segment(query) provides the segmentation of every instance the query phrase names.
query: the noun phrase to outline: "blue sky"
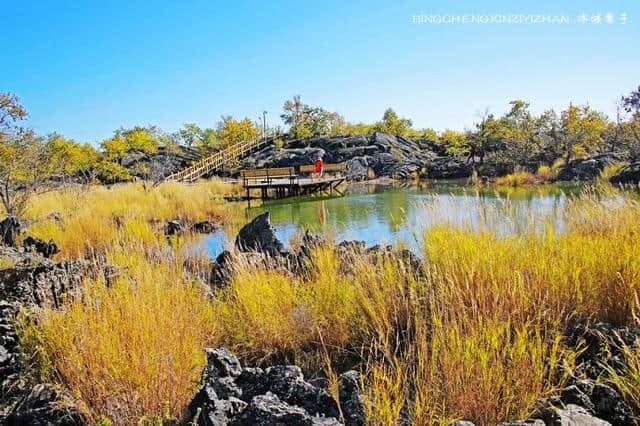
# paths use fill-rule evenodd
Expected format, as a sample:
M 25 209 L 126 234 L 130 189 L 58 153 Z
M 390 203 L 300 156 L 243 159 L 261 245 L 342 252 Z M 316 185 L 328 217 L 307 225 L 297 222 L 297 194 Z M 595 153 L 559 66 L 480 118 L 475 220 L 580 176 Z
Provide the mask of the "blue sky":
M 116 127 L 153 124 L 171 132 L 187 121 L 212 127 L 224 113 L 254 119 L 265 109 L 271 123 L 278 122 L 283 101 L 299 93 L 305 102 L 338 111 L 352 122 L 378 120 L 387 106 L 414 120 L 415 126 L 462 129 L 470 126 L 485 107 L 496 113 L 504 112 L 509 101 L 520 97 L 530 102 L 534 111 L 564 107 L 570 102 L 587 103 L 612 115 L 616 99 L 640 85 L 640 1 L 631 0 L 566 2 L 466 1 L 360 1 L 285 2 L 269 1 L 127 1 L 7 1 L 2 7 L 0 70 L 0 91 L 16 92 L 30 112 L 29 125 L 43 133 L 56 131 L 80 141 L 98 141 L 109 136 Z M 567 15 L 570 24 L 412 24 L 413 15 L 464 15 L 468 14 L 494 15 L 499 14 Z M 603 15 L 601 24 L 577 22 L 582 14 Z M 604 14 L 612 12 L 615 22 L 606 24 Z M 623 12 L 628 18 L 624 25 L 620 20 Z

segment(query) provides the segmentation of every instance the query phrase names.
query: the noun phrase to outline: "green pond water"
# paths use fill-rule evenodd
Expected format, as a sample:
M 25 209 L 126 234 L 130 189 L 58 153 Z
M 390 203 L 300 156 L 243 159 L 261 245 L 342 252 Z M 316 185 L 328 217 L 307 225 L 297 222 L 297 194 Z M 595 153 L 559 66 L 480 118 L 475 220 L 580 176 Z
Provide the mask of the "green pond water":
M 537 187 L 506 189 L 486 188 L 479 191 L 471 187 L 449 183 L 445 184 L 425 184 L 410 186 L 400 186 L 376 184 L 354 184 L 348 187 L 344 196 L 296 198 L 266 202 L 259 207 L 247 208 L 242 212 L 248 221 L 265 211 L 269 211 L 272 223 L 280 240 L 287 244 L 294 235 L 304 229 L 328 233 L 338 242 L 345 240 L 363 240 L 369 245 L 403 243 L 414 249 L 420 248 L 421 230 L 433 225 L 445 223 L 477 229 L 485 229 L 504 235 L 533 230 L 541 231 L 549 225 L 559 232 L 564 229 L 563 213 L 567 198 L 580 193 L 580 187 L 568 185 L 548 185 Z M 223 231 L 205 237 L 202 248 L 213 258 L 232 245 L 236 234 L 230 235 Z

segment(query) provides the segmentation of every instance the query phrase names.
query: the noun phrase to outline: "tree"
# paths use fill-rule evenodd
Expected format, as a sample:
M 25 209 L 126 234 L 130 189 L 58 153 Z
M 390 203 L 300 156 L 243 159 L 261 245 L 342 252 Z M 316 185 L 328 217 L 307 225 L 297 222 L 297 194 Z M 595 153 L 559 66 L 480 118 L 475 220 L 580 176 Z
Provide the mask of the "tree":
M 312 137 L 327 136 L 336 136 L 345 134 L 348 129 L 347 124 L 342 116 L 335 112 L 331 112 L 321 107 L 316 107 L 310 106 L 302 102 L 300 95 L 296 95 L 292 99 L 285 102 L 281 116 L 285 124 L 289 126 L 289 133 L 293 138 L 304 139 Z
M 305 127 L 306 115 L 309 108 L 307 105 L 302 102 L 300 95 L 294 95 L 292 99 L 284 102 L 283 109 L 283 113 L 281 114 L 281 118 L 285 124 L 289 126 L 289 131 L 294 138 L 302 138 L 310 136 L 310 129 Z
M 202 129 L 194 123 L 185 123 L 182 129 L 179 130 L 179 136 L 186 146 L 190 147 L 194 145 L 206 149 L 211 149 L 219 142 L 217 132 L 215 129 L 208 128 Z
M 27 118 L 27 112 L 15 95 L 1 92 L 0 97 L 0 199 L 4 208 L 9 215 L 21 215 L 31 195 L 36 191 L 43 187 L 51 172 L 48 150 L 45 143 L 30 130 L 19 127 L 17 123 Z
M 374 129 L 377 131 L 403 137 L 407 136 L 412 126 L 412 120 L 405 118 L 400 118 L 392 108 L 389 108 L 384 112 L 382 120 L 378 122 L 374 125 Z
M 52 173 L 50 158 L 50 153 L 45 142 L 30 130 L 19 129 L 14 132 L 5 134 L 0 142 L 0 198 L 7 214 L 19 216 L 23 213 L 29 199 L 33 194 L 46 188 L 46 183 Z
M 632 113 L 640 113 L 640 86 L 636 90 L 631 92 L 628 96 L 622 96 L 622 103 L 626 111 Z
M 0 137 L 5 134 L 15 131 L 15 126 L 16 122 L 23 120 L 27 117 L 28 114 L 25 108 L 21 105 L 18 97 L 13 94 L 0 92 Z
M 607 119 L 603 114 L 596 111 L 591 110 L 588 105 L 582 106 L 569 105 L 568 109 L 561 113 L 560 144 L 565 163 L 568 163 L 575 154 L 592 150 L 596 150 L 602 146 L 604 141 L 602 136 L 607 126 Z
M 236 120 L 231 116 L 223 116 L 221 120 L 218 124 L 217 132 L 219 139 L 223 146 L 228 146 L 232 144 L 244 141 L 254 140 L 258 138 L 259 133 L 258 129 L 250 119 L 246 118 L 242 120 Z
M 505 159 L 512 164 L 514 168 L 525 164 L 539 153 L 539 146 L 535 138 L 535 121 L 532 115 L 529 111 L 529 103 L 522 100 L 515 100 L 510 102 L 511 107 L 509 111 L 500 121 L 501 126 L 498 126 L 497 133 L 504 141 Z
M 153 154 L 157 152 L 159 145 L 160 131 L 155 127 L 143 127 L 137 126 L 131 129 L 120 129 L 115 132 L 113 137 L 105 140 L 101 143 L 105 155 L 108 160 L 119 162 L 128 153 L 132 151 L 140 151 Z
M 640 153 L 640 85 L 637 90 L 632 91 L 630 95 L 621 97 L 621 105 L 627 113 L 630 113 L 628 120 L 622 121 L 619 115 L 618 122 L 618 136 L 622 145 L 626 148 L 632 157 L 637 157 Z
M 475 132 L 470 132 L 467 138 L 467 143 L 469 147 L 468 157 L 474 162 L 477 156 L 481 165 L 483 164 L 485 156 L 490 152 L 495 151 L 500 147 L 506 136 L 506 130 L 504 124 L 501 120 L 496 120 L 493 114 L 489 114 L 487 109 L 481 116 L 481 121 L 476 124 Z
M 471 149 L 468 136 L 466 132 L 461 132 L 454 130 L 446 129 L 448 130 L 443 131 L 439 139 L 440 143 L 444 145 L 447 151 L 450 155 L 459 156 L 470 156 Z
M 63 176 L 72 175 L 77 175 L 82 177 L 84 181 L 88 183 L 93 179 L 96 166 L 100 158 L 100 154 L 94 147 L 89 144 L 79 144 L 58 134 L 54 134 L 49 136 L 47 143 L 47 148 L 50 154 L 50 160 L 52 169 L 60 172 Z

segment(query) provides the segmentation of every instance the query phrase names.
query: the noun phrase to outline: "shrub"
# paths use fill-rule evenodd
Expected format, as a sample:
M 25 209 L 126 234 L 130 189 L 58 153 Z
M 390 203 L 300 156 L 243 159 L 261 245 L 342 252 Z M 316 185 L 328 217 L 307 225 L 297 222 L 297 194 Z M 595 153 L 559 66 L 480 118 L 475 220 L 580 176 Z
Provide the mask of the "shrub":
M 544 182 L 549 181 L 556 177 L 557 173 L 550 167 L 545 165 L 542 165 L 537 168 L 536 176 L 538 180 Z
M 520 171 L 500 177 L 496 181 L 497 186 L 516 186 L 531 185 L 536 183 L 536 179 L 534 175 L 528 172 L 524 171 Z

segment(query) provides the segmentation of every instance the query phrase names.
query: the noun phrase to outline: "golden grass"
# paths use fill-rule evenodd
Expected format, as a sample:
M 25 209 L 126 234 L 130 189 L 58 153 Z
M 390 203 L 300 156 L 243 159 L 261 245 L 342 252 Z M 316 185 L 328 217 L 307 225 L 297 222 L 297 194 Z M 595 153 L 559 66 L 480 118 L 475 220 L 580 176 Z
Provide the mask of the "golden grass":
M 629 347 L 625 346 L 623 349 L 624 361 L 627 366 L 620 371 L 610 367 L 607 368 L 607 381 L 615 386 L 620 392 L 625 401 L 636 413 L 640 411 L 640 350 L 636 347 Z
M 118 261 L 127 272 L 108 287 L 100 280 L 86 283 L 84 299 L 71 302 L 64 311 L 44 311 L 39 318 L 37 330 L 24 330 L 25 333 L 37 336 L 36 349 L 45 354 L 51 364 L 49 370 L 90 407 L 94 420 L 104 414 L 117 425 L 134 424 L 143 418 L 179 417 L 183 408 L 193 396 L 205 362 L 203 348 L 216 342 L 218 323 L 211 305 L 198 284 L 185 278 L 180 258 L 174 262 L 168 258 L 161 262 L 148 262 L 140 251 L 109 253 L 110 261 Z
M 557 169 L 553 166 L 540 165 L 535 174 L 525 171 L 517 171 L 507 175 L 496 178 L 496 184 L 499 186 L 509 187 L 528 186 L 548 182 L 557 176 Z
M 615 175 L 624 167 L 629 163 L 623 162 L 619 162 L 607 165 L 606 165 L 600 173 L 597 179 L 607 182 Z
M 226 345 L 249 363 L 295 362 L 314 374 L 324 368 L 335 383 L 335 373 L 356 365 L 363 370 L 366 389 L 366 410 L 370 424 L 393 425 L 404 415 L 416 425 L 443 424 L 462 417 L 483 426 L 528 416 L 536 399 L 561 388 L 576 355 L 562 343 L 562 331 L 569 321 L 607 321 L 618 325 L 635 322 L 640 284 L 640 204 L 629 196 L 614 191 L 588 194 L 566 203 L 564 233 L 551 231 L 498 237 L 495 233 L 444 224 L 424 231 L 423 257 L 429 261 L 419 275 L 399 259 L 354 257 L 343 263 L 331 244 L 316 249 L 307 273 L 298 276 L 245 264 L 227 289 L 217 291 L 210 302 L 195 282 L 188 280 L 182 247 L 190 241 L 176 238 L 169 243 L 153 228 L 153 213 L 137 216 L 126 213 L 110 239 L 95 239 L 110 262 L 121 267 L 122 277 L 109 289 L 100 281 L 88 283 L 84 300 L 70 303 L 62 312 L 43 311 L 37 326 L 38 345 L 50 361 L 50 371 L 88 404 L 94 416 L 105 415 L 118 424 L 134 423 L 145 416 L 159 417 L 167 412 L 176 418 L 190 397 L 203 365 L 202 348 L 208 345 Z M 162 220 L 176 216 L 161 212 Z
M 180 219 L 190 222 L 208 220 L 220 223 L 231 223 L 240 219 L 240 215 L 234 214 L 235 206 L 222 201 L 223 196 L 237 192 L 238 186 L 220 181 L 214 180 L 190 185 L 175 183 L 164 183 L 156 187 L 146 187 L 140 183 L 118 185 L 111 187 L 99 186 L 87 188 L 81 187 L 72 187 L 57 191 L 43 194 L 31 200 L 26 212 L 27 219 L 36 222 L 29 227 L 29 234 L 45 240 L 53 239 L 60 248 L 59 258 L 75 258 L 88 255 L 102 254 L 109 248 L 119 245 L 121 235 L 133 240 L 137 236 L 143 237 L 143 242 L 150 242 L 153 233 L 162 233 L 162 229 L 167 220 Z M 59 215 L 60 221 L 53 218 L 53 214 Z
M 517 186 L 532 185 L 536 183 L 536 177 L 534 174 L 524 171 L 518 171 L 513 173 L 500 177 L 496 179 L 496 184 L 499 186 Z

